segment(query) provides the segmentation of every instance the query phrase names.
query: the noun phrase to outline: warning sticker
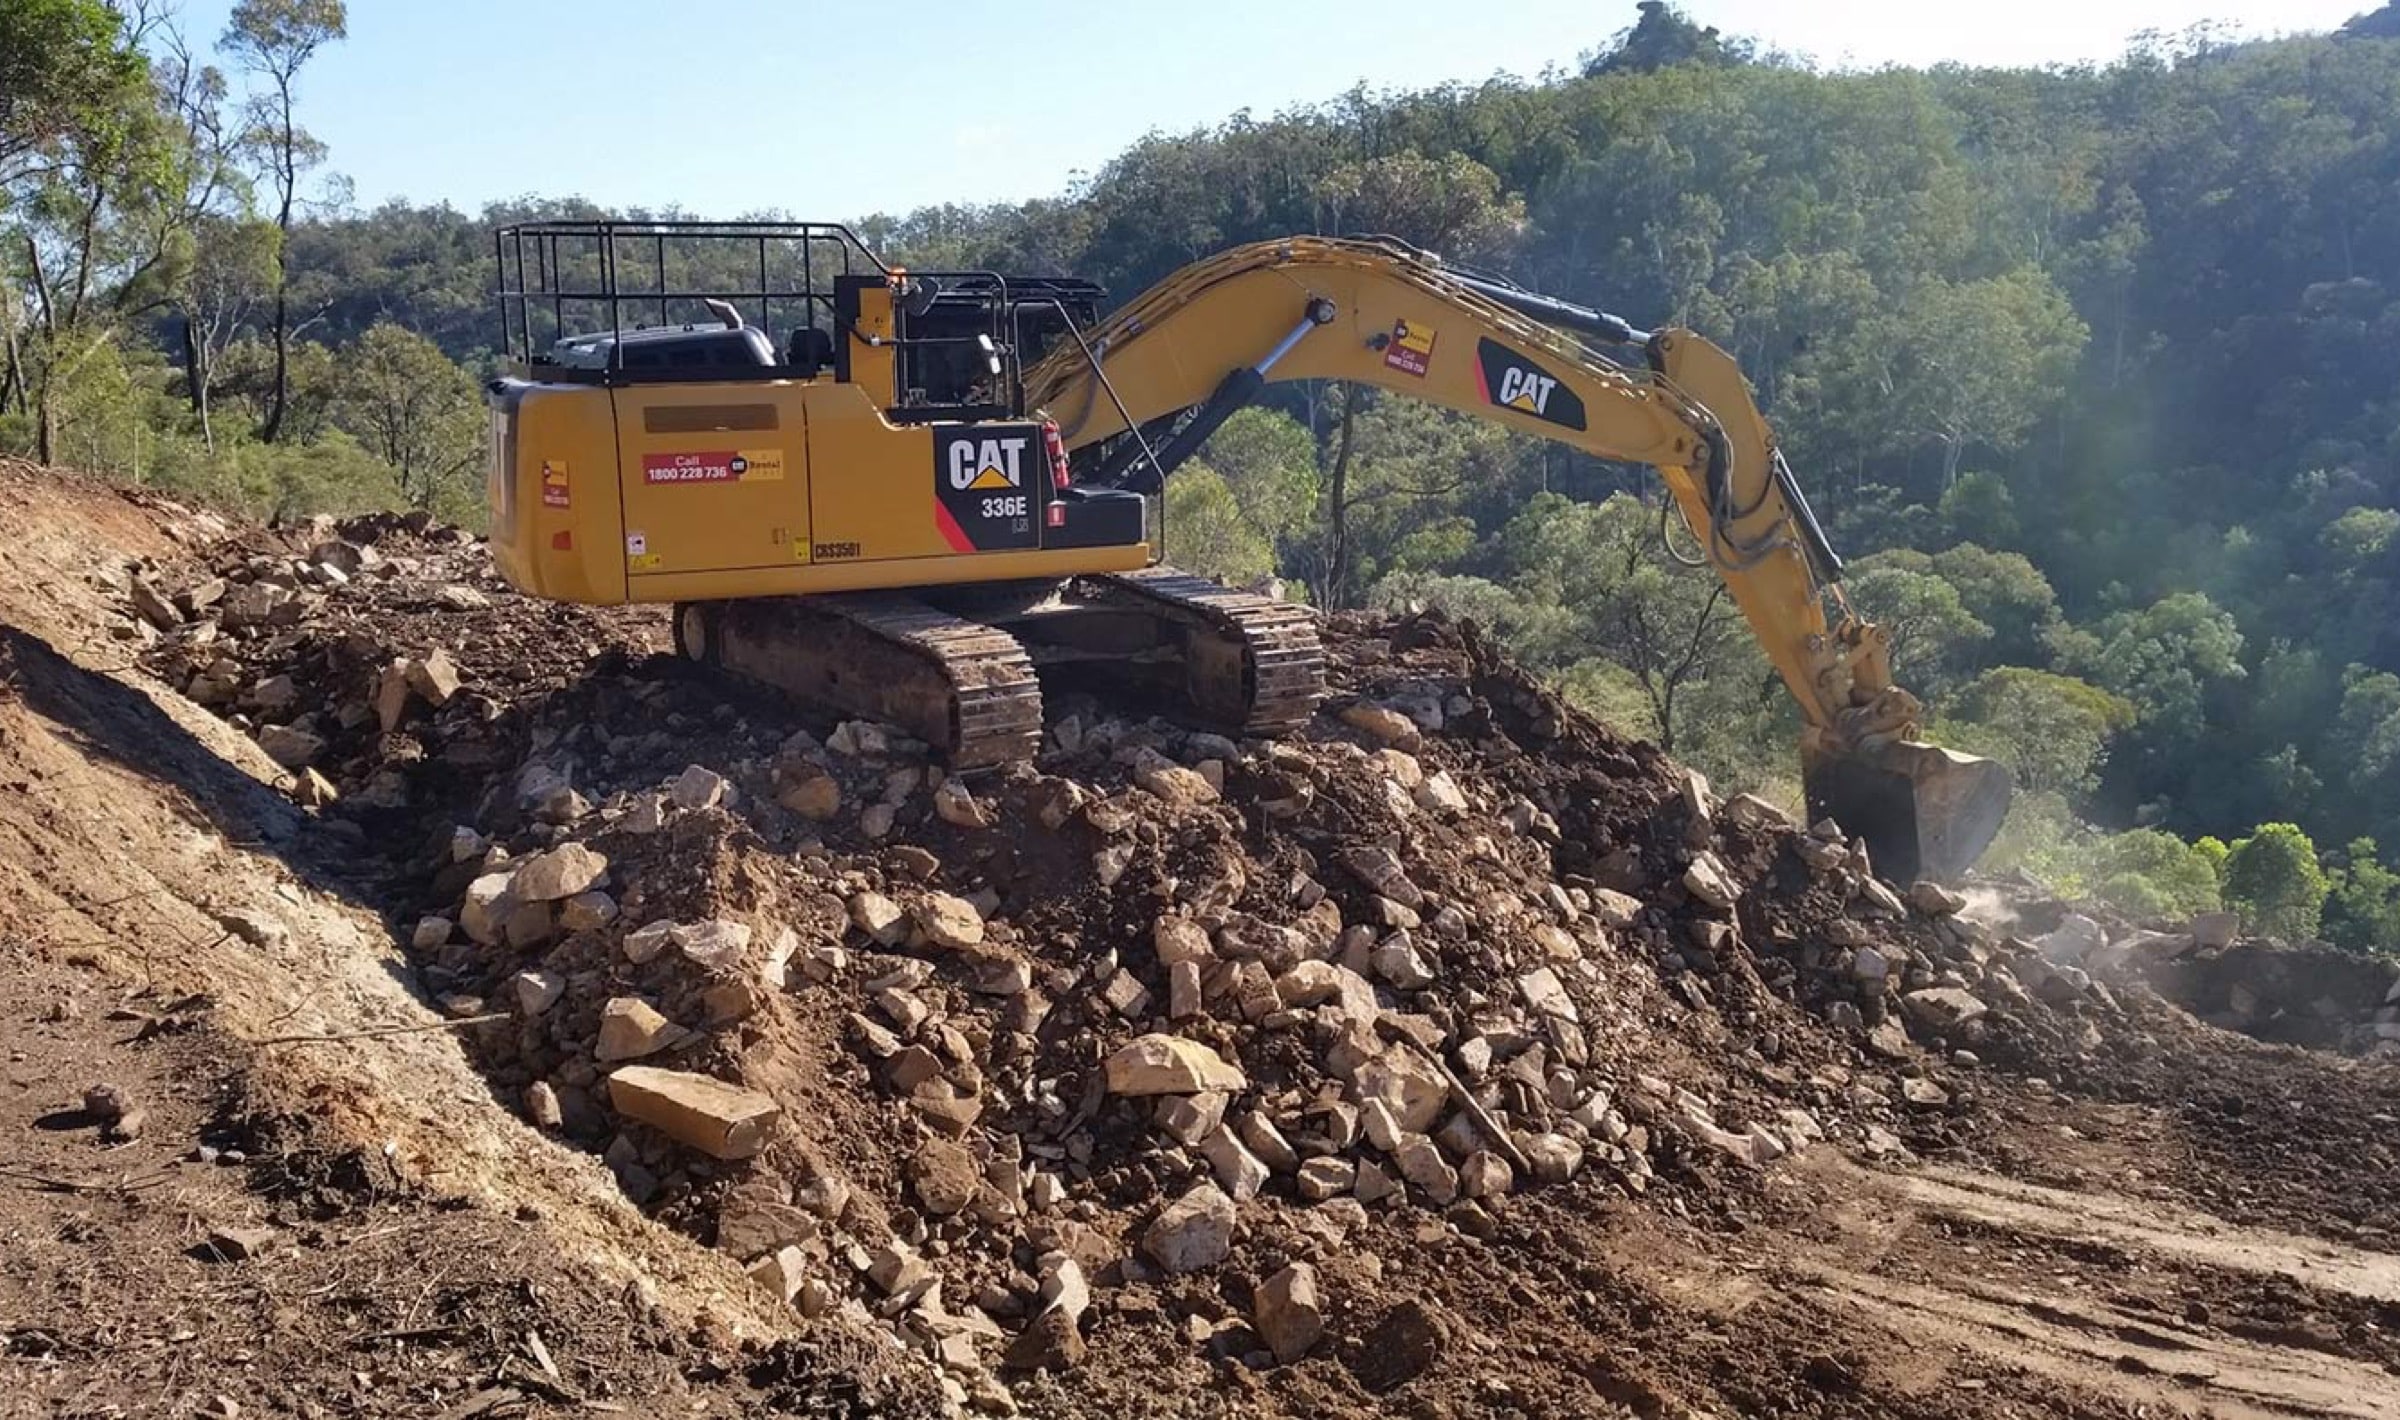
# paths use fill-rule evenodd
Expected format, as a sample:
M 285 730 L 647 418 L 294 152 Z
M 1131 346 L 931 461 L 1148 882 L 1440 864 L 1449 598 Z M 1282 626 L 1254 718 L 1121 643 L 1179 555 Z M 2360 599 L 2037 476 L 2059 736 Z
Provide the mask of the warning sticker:
M 545 507 L 563 509 L 570 507 L 570 491 L 568 465 L 565 460 L 543 459 L 541 472 L 542 502 Z
M 647 454 L 643 460 L 644 482 L 650 484 L 678 484 L 780 481 L 784 476 L 783 451 L 778 449 Z
M 1390 341 L 1385 351 L 1384 362 L 1386 366 L 1420 378 L 1427 374 L 1437 334 L 1433 327 L 1413 324 L 1404 318 L 1395 322 Z

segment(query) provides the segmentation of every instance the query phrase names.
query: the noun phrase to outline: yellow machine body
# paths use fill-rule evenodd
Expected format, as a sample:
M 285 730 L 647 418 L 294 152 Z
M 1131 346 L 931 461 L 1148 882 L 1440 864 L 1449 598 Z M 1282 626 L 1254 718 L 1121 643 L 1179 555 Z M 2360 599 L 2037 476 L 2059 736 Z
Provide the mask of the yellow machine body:
M 937 463 L 937 440 L 966 438 L 977 426 L 907 426 L 890 424 L 858 385 L 822 380 L 623 386 L 526 382 L 508 390 L 511 405 L 494 411 L 490 537 L 495 558 L 511 585 L 551 599 L 596 604 L 671 603 L 1069 576 L 1140 568 L 1153 559 L 1149 544 L 986 551 L 956 546 L 955 522 L 938 491 L 951 474 Z M 1024 485 L 1050 480 L 1038 439 L 1016 448 L 997 447 L 999 480 L 976 496 L 1037 502 Z M 1006 482 L 1013 453 L 1017 483 Z
M 890 291 L 870 292 L 850 337 L 849 378 L 610 382 L 515 377 L 494 386 L 488 499 L 491 547 L 504 577 L 532 595 L 591 604 L 696 602 L 1074 576 L 1139 569 L 1155 558 L 1137 523 L 1120 517 L 1100 542 L 1050 518 L 1060 492 L 1042 430 L 1035 420 L 895 423 Z

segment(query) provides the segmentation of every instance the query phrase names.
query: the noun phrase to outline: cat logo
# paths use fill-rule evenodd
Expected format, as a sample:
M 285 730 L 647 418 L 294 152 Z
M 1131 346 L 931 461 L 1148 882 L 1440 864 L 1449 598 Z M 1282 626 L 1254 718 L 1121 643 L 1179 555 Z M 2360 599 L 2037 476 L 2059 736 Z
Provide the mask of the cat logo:
M 960 438 L 949 444 L 947 454 L 949 484 L 956 490 L 1011 490 L 1022 488 L 1020 458 L 1028 439 L 1022 436 L 1002 438 Z
M 1051 496 L 1043 478 L 1026 481 L 1024 464 L 1028 449 L 1040 447 L 1041 426 L 1014 423 L 970 425 L 936 431 L 932 443 L 934 529 L 950 550 L 959 553 L 1032 550 L 1040 547 L 1045 506 Z M 1037 474 L 1045 468 L 1038 453 L 1034 455 Z
M 1504 405 L 1537 415 L 1543 414 L 1549 398 L 1557 383 L 1554 379 L 1512 366 L 1504 370 L 1497 401 Z
M 1579 396 L 1532 360 L 1487 338 L 1479 342 L 1477 373 L 1479 389 L 1487 403 L 1575 430 L 1586 429 L 1584 406 Z

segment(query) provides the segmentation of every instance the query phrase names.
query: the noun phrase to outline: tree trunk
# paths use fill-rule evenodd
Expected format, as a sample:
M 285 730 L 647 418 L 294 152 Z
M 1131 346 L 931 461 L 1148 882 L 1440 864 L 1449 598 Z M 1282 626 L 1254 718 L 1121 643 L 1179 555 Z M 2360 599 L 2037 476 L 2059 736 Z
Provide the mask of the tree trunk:
M 1355 383 L 1344 382 L 1336 456 L 1328 485 L 1328 510 L 1329 532 L 1324 601 L 1328 610 L 1346 609 L 1350 557 L 1347 480 L 1353 448 L 1357 396 Z
M 278 178 L 280 186 L 274 298 L 274 371 L 269 408 L 260 432 L 262 442 L 276 443 L 283 430 L 287 410 L 289 325 L 288 302 L 289 240 L 297 180 L 296 134 L 293 122 L 293 99 L 289 72 L 278 75 L 281 122 Z
M 196 322 L 188 311 L 184 314 L 182 334 L 187 381 L 187 400 L 200 426 L 205 447 L 211 454 L 215 453 L 209 401 L 210 372 L 206 345 L 200 337 Z
M 36 462 L 46 466 L 54 463 L 59 431 L 57 418 L 46 377 L 36 400 Z
M 288 305 L 283 261 L 279 255 L 275 307 L 274 338 L 274 371 L 268 411 L 260 429 L 262 442 L 275 443 L 280 436 L 286 415 L 288 376 Z

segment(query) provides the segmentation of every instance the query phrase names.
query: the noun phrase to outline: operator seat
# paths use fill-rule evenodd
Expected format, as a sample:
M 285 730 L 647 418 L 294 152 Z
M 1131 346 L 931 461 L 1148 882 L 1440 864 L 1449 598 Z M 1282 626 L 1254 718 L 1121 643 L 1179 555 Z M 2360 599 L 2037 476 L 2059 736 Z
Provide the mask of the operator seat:
M 813 378 L 833 363 L 835 354 L 834 342 L 831 333 L 813 326 L 803 326 L 791 330 L 788 340 L 786 362 L 802 378 Z

